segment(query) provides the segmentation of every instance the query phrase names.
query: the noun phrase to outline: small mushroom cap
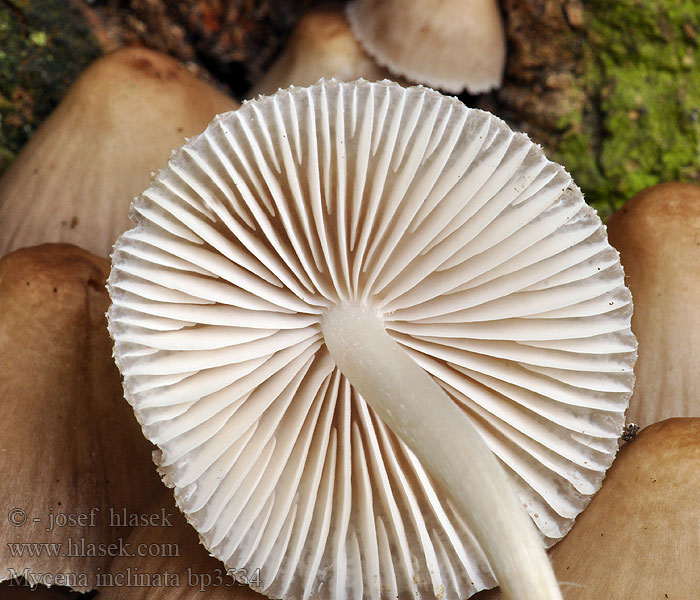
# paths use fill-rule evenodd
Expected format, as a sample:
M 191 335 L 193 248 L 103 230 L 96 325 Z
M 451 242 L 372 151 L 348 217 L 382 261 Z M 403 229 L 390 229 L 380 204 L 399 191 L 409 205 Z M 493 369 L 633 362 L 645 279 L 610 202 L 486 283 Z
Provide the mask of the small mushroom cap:
M 0 389 L 2 393 L 2 417 L 0 421 L 0 470 L 6 479 L 0 489 L 0 503 L 3 513 L 0 523 L 0 582 L 15 573 L 68 574 L 76 577 L 67 584 L 80 591 L 93 590 L 96 573 L 106 568 L 110 556 L 89 556 L 87 552 L 70 552 L 65 545 L 67 538 L 87 544 L 114 543 L 129 530 L 109 527 L 109 508 L 139 513 L 154 499 L 162 486 L 153 468 L 150 445 L 144 440 L 133 414 L 123 400 L 120 378 L 111 358 L 111 341 L 106 330 L 107 293 L 104 285 L 109 262 L 71 245 L 46 245 L 14 252 L 0 259 Z M 39 556 L 14 556 L 8 543 L 55 542 L 65 544 L 57 557 L 46 552 Z M 87 515 L 81 520 L 61 526 L 60 514 Z
M 303 15 L 292 33 L 286 47 L 264 76 L 256 85 L 251 93 L 251 98 L 261 94 L 271 94 L 282 88 L 292 86 L 308 86 L 323 78 L 347 81 L 363 78 L 372 81 L 388 78 L 388 71 L 377 65 L 371 57 L 366 54 L 354 36 L 347 22 L 342 8 L 334 5 L 315 9 Z
M 682 183 L 670 183 L 652 187 L 640 192 L 608 221 L 608 232 L 611 243 L 619 250 L 636 307 L 631 326 L 639 341 L 639 359 L 635 368 L 637 380 L 627 416 L 628 421 L 643 426 L 668 418 L 679 416 L 700 416 L 700 186 Z
M 99 255 L 108 256 L 118 235 L 129 227 L 128 208 L 130 201 L 147 186 L 153 171 L 161 166 L 186 137 L 199 132 L 218 113 L 236 109 L 237 103 L 195 77 L 176 61 L 158 52 L 136 47 L 119 50 L 94 62 L 70 89 L 62 102 L 40 128 L 0 180 L 0 256 L 17 248 L 48 242 L 66 242 L 75 244 Z
M 607 475 L 601 489 L 577 521 L 569 535 L 549 552 L 566 600 L 598 600 L 602 598 L 689 599 L 695 598 L 700 587 L 700 564 L 698 560 L 700 509 L 700 418 L 675 418 L 651 425 L 640 432 L 635 440 L 623 447 Z M 479 600 L 496 600 L 502 598 L 499 590 L 478 594 Z
M 126 393 L 147 435 L 160 449 L 159 466 L 177 501 L 209 550 L 231 568 L 260 568 L 264 593 L 280 598 L 332 597 L 336 590 L 367 598 L 414 594 L 415 598 L 465 597 L 496 582 L 470 531 L 413 452 L 393 434 L 334 364 L 322 338 L 321 320 L 328 309 L 356 302 L 380 315 L 386 331 L 468 416 L 511 475 L 522 502 L 549 545 L 565 534 L 598 487 L 615 454 L 632 385 L 635 342 L 629 328 L 631 301 L 616 251 L 608 245 L 604 227 L 563 168 L 547 160 L 525 135 L 513 133 L 500 119 L 424 88 L 382 83 L 330 81 L 261 98 L 216 119 L 205 132 L 181 149 L 132 207 L 138 225 L 117 241 L 109 283 L 113 303 L 108 317 Z
M 379 64 L 408 79 L 457 94 L 466 88 L 472 94 L 483 93 L 500 86 L 506 58 L 506 40 L 498 2 L 494 0 L 355 0 L 347 6 L 347 12 L 353 32 L 367 51 Z

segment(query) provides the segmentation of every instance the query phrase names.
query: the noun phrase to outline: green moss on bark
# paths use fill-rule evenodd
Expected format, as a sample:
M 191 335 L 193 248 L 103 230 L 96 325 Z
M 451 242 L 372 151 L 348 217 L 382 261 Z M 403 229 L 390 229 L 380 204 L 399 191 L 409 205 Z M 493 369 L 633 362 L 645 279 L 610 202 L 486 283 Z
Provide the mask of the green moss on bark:
M 6 168 L 34 130 L 51 111 L 62 97 L 65 91 L 87 64 L 99 55 L 99 49 L 81 18 L 72 8 L 68 0 L 7 0 L 0 3 L 0 112 L 0 173 Z
M 586 194 L 588 200 L 605 216 L 620 206 L 638 190 L 665 181 L 700 181 L 700 5 L 694 0 L 589 0 L 584 4 L 587 14 L 585 32 L 587 42 L 583 52 L 584 67 L 578 85 L 587 100 L 578 108 L 562 115 L 558 124 L 563 133 L 557 151 L 558 159 L 565 164 Z

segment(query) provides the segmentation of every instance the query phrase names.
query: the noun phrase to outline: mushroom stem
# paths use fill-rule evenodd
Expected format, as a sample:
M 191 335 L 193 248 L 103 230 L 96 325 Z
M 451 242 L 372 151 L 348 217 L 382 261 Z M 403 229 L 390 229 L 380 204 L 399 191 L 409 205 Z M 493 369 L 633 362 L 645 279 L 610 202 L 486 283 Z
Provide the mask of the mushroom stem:
M 323 317 L 322 329 L 328 351 L 344 375 L 394 433 L 418 456 L 428 471 L 449 495 L 482 548 L 506 597 L 521 600 L 542 600 L 562 598 L 553 570 L 532 521 L 523 509 L 503 469 L 469 419 L 428 374 L 386 333 L 381 316 L 368 307 L 345 305 L 330 309 Z

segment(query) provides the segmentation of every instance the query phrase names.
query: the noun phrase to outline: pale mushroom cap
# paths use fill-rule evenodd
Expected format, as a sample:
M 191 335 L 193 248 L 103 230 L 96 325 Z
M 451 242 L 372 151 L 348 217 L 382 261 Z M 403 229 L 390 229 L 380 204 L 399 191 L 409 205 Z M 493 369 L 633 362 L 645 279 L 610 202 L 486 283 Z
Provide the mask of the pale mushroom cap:
M 458 93 L 465 89 L 474 94 L 486 92 L 500 86 L 506 57 L 505 33 L 497 0 L 355 0 L 347 6 L 347 12 L 353 32 L 367 51 L 379 64 L 408 79 L 453 93 Z
M 382 318 L 387 332 L 464 410 L 511 475 L 523 503 L 548 545 L 563 536 L 597 489 L 615 454 L 632 383 L 636 342 L 630 331 L 631 301 L 616 251 L 608 245 L 604 227 L 563 168 L 545 159 L 540 148 L 496 118 L 425 88 L 404 88 L 389 82 L 329 83 L 283 91 L 220 117 L 176 154 L 132 208 L 137 225 L 117 241 L 109 284 L 113 302 L 108 318 L 126 391 L 147 436 L 161 448 L 160 468 L 178 503 L 210 551 L 231 567 L 261 567 L 263 592 L 273 597 L 333 597 L 334 590 L 367 599 L 409 593 L 419 598 L 464 597 L 495 582 L 470 532 L 414 454 L 393 435 L 334 365 L 322 340 L 321 319 L 328 308 L 353 302 L 368 306 Z
M 148 185 L 151 175 L 187 137 L 201 131 L 216 114 L 235 109 L 237 103 L 195 77 L 174 59 L 154 51 L 136 47 L 121 49 L 94 62 L 70 89 L 62 102 L 40 128 L 0 180 L 0 256 L 17 248 L 48 242 L 65 242 L 75 244 L 99 255 L 107 256 L 119 234 L 129 227 L 128 208 L 132 199 Z
M 635 440 L 623 447 L 606 477 L 604 484 L 588 508 L 578 519 L 570 534 L 550 551 L 550 555 L 567 600 L 599 600 L 603 598 L 694 599 L 700 587 L 700 564 L 698 560 L 698 527 L 700 513 L 700 419 L 676 418 L 651 425 L 640 432 Z M 498 590 L 477 595 L 480 600 L 495 600 L 503 598 Z
M 0 504 L 4 513 L 0 522 L 0 582 L 27 569 L 43 583 L 60 580 L 48 577 L 65 576 L 65 585 L 83 591 L 94 589 L 96 573 L 104 570 L 112 557 L 70 550 L 66 538 L 86 545 L 115 543 L 130 530 L 110 527 L 108 510 L 141 513 L 162 487 L 153 469 L 150 444 L 146 442 L 133 415 L 123 401 L 120 378 L 111 358 L 111 341 L 107 333 L 105 313 L 109 302 L 105 286 L 109 262 L 73 246 L 59 244 L 23 249 L 3 257 L 0 261 L 0 382 L 2 405 L 0 424 L 0 471 L 5 475 L 0 491 Z M 19 554 L 8 544 L 57 543 L 63 546 L 55 557 L 46 550 L 39 555 Z M 61 524 L 58 514 L 87 515 L 83 520 Z
M 637 381 L 626 419 L 643 427 L 666 418 L 681 416 L 700 416 L 700 187 L 690 184 L 670 183 L 652 187 L 640 192 L 608 221 L 608 230 L 611 243 L 619 250 L 629 285 L 635 300 L 635 311 L 631 326 L 639 341 L 639 359 L 635 367 Z
M 316 8 L 303 15 L 291 35 L 286 47 L 264 76 L 255 86 L 250 95 L 254 97 L 260 94 L 271 94 L 282 88 L 292 86 L 308 86 L 323 78 L 334 78 L 344 82 L 362 78 L 372 81 L 386 79 L 389 72 L 376 64 L 372 58 L 366 54 L 354 36 L 347 22 L 342 8 L 336 7 Z

